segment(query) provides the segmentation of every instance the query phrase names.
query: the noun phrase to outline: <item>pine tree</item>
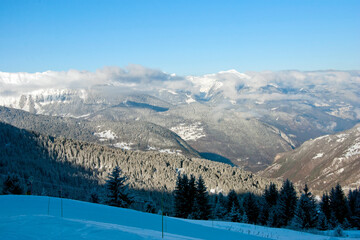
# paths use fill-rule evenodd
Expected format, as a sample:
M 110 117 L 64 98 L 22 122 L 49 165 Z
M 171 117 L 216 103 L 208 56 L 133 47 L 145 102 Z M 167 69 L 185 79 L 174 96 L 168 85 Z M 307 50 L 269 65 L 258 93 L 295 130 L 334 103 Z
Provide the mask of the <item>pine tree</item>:
M 19 195 L 24 193 L 23 185 L 20 180 L 19 176 L 16 174 L 8 174 L 8 175 L 6 179 L 3 184 L 3 191 L 2 189 L 3 194 L 12 194 Z
M 334 230 L 334 237 L 343 237 L 344 235 L 343 229 L 342 229 L 341 225 L 337 225 Z
M 186 204 L 185 207 L 185 211 L 187 215 L 188 216 L 194 212 L 194 205 L 196 198 L 197 191 L 196 186 L 196 180 L 194 176 L 192 175 L 191 175 L 187 182 L 188 182 L 187 187 L 186 185 L 185 196 L 186 196 L 185 199 Z M 185 175 L 183 176 L 187 178 L 187 176 Z
M 265 188 L 260 204 L 260 211 L 258 219 L 258 222 L 263 225 L 266 225 L 269 218 L 270 212 L 274 205 L 275 206 L 276 205 L 278 198 L 279 194 L 276 186 L 274 183 L 270 183 L 270 185 Z
M 325 214 L 324 214 L 321 210 L 318 217 L 317 229 L 324 231 L 329 229 L 332 227 L 329 224 Z
M 258 223 L 261 225 L 266 225 L 267 222 L 269 218 L 270 209 L 267 205 L 263 199 L 261 201 L 259 215 L 258 219 Z
M 227 220 L 229 220 L 233 222 L 240 222 L 241 220 L 241 216 L 239 210 L 235 205 L 234 203 L 231 209 L 229 213 L 228 211 L 227 217 L 228 215 Z
M 300 228 L 304 229 L 315 228 L 317 224 L 317 206 L 315 200 L 312 195 L 307 186 L 308 185 L 305 185 L 304 192 L 301 196 L 296 208 L 294 217 L 292 221 L 292 226 L 296 228 Z
M 245 211 L 244 212 L 242 216 L 241 221 L 243 223 L 249 223 L 249 220 L 247 215 Z
M 182 218 L 186 218 L 191 214 L 192 208 L 192 202 L 190 208 L 189 205 L 189 195 L 190 197 L 189 190 L 189 180 L 186 174 L 180 175 L 181 174 L 178 175 L 174 194 L 174 208 L 175 216 L 178 217 Z M 190 200 L 193 201 L 194 199 Z
M 267 222 L 267 226 L 276 227 L 280 226 L 279 219 L 279 212 L 278 214 L 279 210 L 278 211 L 279 207 L 280 206 L 276 205 L 271 208 L 270 208 L 268 221 Z
M 125 183 L 127 179 L 125 176 L 121 176 L 121 170 L 119 167 L 115 167 L 111 173 L 109 174 L 108 179 L 106 182 L 107 197 L 106 202 L 108 205 L 113 206 L 126 208 L 127 207 L 132 203 L 132 198 L 129 194 L 127 185 Z
M 233 190 L 231 190 L 228 195 L 227 198 L 227 212 L 230 212 L 232 207 L 233 207 L 234 204 L 235 208 L 239 210 L 240 208 L 240 206 L 238 198 L 236 192 Z
M 196 216 L 199 219 L 208 220 L 211 214 L 211 207 L 209 203 L 209 199 L 205 184 L 203 179 L 201 175 L 197 180 L 196 185 L 196 194 L 194 208 L 197 213 Z
M 344 230 L 349 229 L 351 228 L 351 225 L 347 219 L 348 218 L 344 218 L 343 223 L 341 225 L 342 229 L 346 229 Z
M 224 220 L 227 213 L 226 208 L 226 199 L 220 192 L 216 200 L 214 211 L 213 215 L 215 219 L 222 220 Z
M 338 185 L 337 183 L 336 187 L 331 189 L 330 196 L 330 207 L 331 211 L 334 215 L 334 216 L 340 224 L 343 223 L 344 219 L 349 217 L 349 207 L 347 199 L 339 183 Z
M 244 198 L 243 203 L 244 210 L 248 218 L 248 223 L 255 224 L 257 223 L 257 221 L 259 214 L 259 205 L 256 196 L 252 193 L 247 193 Z
M 184 211 L 185 213 L 185 205 L 184 207 L 185 199 L 185 185 L 187 185 L 187 181 L 186 184 L 183 180 L 183 177 L 179 174 L 178 174 L 176 182 L 176 186 L 174 192 L 174 214 L 177 218 L 178 217 L 184 218 L 185 216 Z
M 329 196 L 327 192 L 325 192 L 322 197 L 322 201 L 320 203 L 320 207 L 321 211 L 325 214 L 327 220 L 329 220 L 331 217 L 330 200 Z
M 147 201 L 145 204 L 145 212 L 150 213 L 155 213 L 156 211 L 154 204 L 152 201 Z
M 349 202 L 350 216 L 350 222 L 352 226 L 357 228 L 360 229 L 360 187 L 359 189 L 351 190 L 349 192 L 348 198 Z
M 287 179 L 286 179 L 283 184 L 282 188 L 281 188 L 278 201 L 276 207 L 276 211 L 273 213 L 279 215 L 276 217 L 277 221 L 275 227 L 278 227 L 287 226 L 290 222 L 294 215 L 295 209 L 297 205 L 297 199 L 296 192 L 292 183 Z M 276 216 L 272 216 L 273 218 Z
M 97 192 L 93 191 L 90 193 L 90 196 L 89 201 L 92 203 L 99 203 L 100 201 L 99 194 L 98 196 Z
M 269 187 L 266 187 L 263 195 L 265 200 L 269 207 L 276 205 L 279 195 L 279 193 L 275 184 L 274 183 L 270 183 Z

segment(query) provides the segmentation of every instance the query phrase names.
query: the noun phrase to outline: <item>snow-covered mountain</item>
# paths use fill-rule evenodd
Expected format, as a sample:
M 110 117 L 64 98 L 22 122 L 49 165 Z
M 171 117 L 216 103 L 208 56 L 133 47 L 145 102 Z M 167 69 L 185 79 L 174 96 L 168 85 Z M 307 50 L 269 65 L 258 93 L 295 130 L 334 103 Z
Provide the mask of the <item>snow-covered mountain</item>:
M 22 73 L 8 73 L 0 72 L 0 105 L 24 110 L 38 114 L 86 119 L 90 121 L 145 121 L 159 125 L 175 132 L 188 140 L 191 146 L 208 157 L 241 166 L 254 171 L 266 168 L 276 154 L 298 146 L 305 141 L 327 134 L 331 134 L 351 128 L 360 121 L 360 71 L 326 71 L 308 72 L 292 71 L 270 72 L 251 72 L 241 73 L 235 70 L 231 70 L 200 76 L 179 76 L 136 65 L 131 65 L 124 69 L 116 67 L 108 67 L 93 72 L 72 70 L 64 72 Z M 192 138 L 187 132 L 193 132 Z
M 26 129 L 57 137 L 63 137 L 71 139 L 83 141 L 129 150 L 153 151 L 166 152 L 173 154 L 180 154 L 191 157 L 199 157 L 199 154 L 182 139 L 172 131 L 158 125 L 147 122 L 141 121 L 125 122 L 127 121 L 88 121 L 82 118 L 67 118 L 34 114 L 24 111 L 0 106 L 0 121 L 10 124 L 19 128 Z
M 302 186 L 306 183 L 314 190 L 322 191 L 331 189 L 336 183 L 340 183 L 344 189 L 354 188 L 358 188 L 360 184 L 360 123 L 349 130 L 332 135 L 327 135 L 311 140 L 305 142 L 298 148 L 289 152 L 278 154 L 275 159 L 274 163 L 261 173 L 262 176 L 277 178 L 277 177 L 288 178 L 297 184 Z

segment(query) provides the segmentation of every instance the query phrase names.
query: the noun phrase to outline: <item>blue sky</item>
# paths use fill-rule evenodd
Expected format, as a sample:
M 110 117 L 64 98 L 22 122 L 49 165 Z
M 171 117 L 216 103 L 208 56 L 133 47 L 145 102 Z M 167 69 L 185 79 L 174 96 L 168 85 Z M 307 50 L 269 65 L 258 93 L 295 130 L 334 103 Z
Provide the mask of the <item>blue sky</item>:
M 144 66 L 182 75 L 212 73 L 222 70 L 235 69 L 242 72 L 246 71 L 279 70 L 293 69 L 302 70 L 323 70 L 327 69 L 348 70 L 360 70 L 360 1 L 313 1 L 279 1 L 273 0 L 255 1 L 144 1 L 131 0 L 115 1 L 92 1 L 28 0 L 24 1 L 8 0 L 0 0 L 0 71 L 11 72 L 34 72 L 50 70 L 62 71 L 70 69 L 87 70 L 93 71 L 104 66 L 118 66 L 123 67 L 129 64 L 139 64 Z

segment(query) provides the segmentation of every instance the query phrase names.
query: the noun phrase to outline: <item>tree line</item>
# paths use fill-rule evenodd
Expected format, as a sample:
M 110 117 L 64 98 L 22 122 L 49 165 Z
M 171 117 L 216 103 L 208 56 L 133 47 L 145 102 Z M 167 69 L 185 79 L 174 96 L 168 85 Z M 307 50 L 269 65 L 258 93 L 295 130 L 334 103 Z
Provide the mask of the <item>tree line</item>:
M 206 192 L 204 183 L 201 177 L 196 181 L 194 177 L 184 174 L 178 176 L 174 193 L 174 216 L 183 218 L 202 219 L 213 219 L 254 224 L 279 228 L 284 227 L 296 229 L 311 229 L 326 230 L 338 228 L 346 229 L 353 228 L 360 229 L 360 189 L 350 190 L 347 197 L 339 183 L 329 193 L 325 192 L 320 200 L 315 199 L 306 184 L 299 198 L 292 182 L 288 179 L 284 181 L 282 187 L 278 190 L 276 184 L 272 183 L 266 187 L 263 193 L 260 196 L 250 192 L 243 194 L 238 194 L 233 190 L 226 196 L 221 194 L 215 195 L 210 195 Z
M 227 196 L 220 194 L 209 194 L 204 181 L 200 175 L 197 179 L 192 175 L 178 174 L 175 189 L 173 193 L 173 209 L 165 214 L 177 217 L 193 219 L 213 219 L 227 221 L 247 223 L 280 228 L 285 227 L 296 229 L 311 229 L 326 230 L 338 228 L 346 229 L 353 228 L 360 229 L 360 189 L 350 190 L 347 197 L 339 183 L 329 193 L 325 192 L 320 200 L 315 199 L 306 184 L 299 198 L 293 184 L 289 179 L 285 180 L 280 190 L 274 182 L 269 184 L 260 196 L 253 193 L 238 194 L 232 189 Z M 104 192 L 90 192 L 88 200 L 95 203 L 102 203 L 112 206 L 129 208 L 137 201 L 127 183 L 128 178 L 124 175 L 119 167 L 115 167 L 109 175 L 104 186 Z M 2 194 L 20 194 L 29 193 L 17 174 L 10 174 L 3 183 Z M 160 208 L 151 201 L 143 201 L 145 211 L 154 213 Z

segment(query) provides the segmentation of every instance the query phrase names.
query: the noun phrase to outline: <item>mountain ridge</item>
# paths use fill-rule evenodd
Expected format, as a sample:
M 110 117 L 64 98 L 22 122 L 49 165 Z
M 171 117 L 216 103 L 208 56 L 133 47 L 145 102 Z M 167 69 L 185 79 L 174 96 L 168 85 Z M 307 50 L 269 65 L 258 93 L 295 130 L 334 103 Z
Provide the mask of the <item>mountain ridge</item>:
M 307 141 L 296 149 L 288 152 L 278 154 L 275 158 L 274 163 L 260 173 L 260 176 L 278 178 L 288 178 L 298 185 L 303 186 L 306 182 L 311 189 L 319 191 L 328 190 L 339 182 L 345 189 L 351 189 L 358 188 L 360 183 L 360 123 L 350 129 L 333 135 L 325 135 L 318 138 Z

